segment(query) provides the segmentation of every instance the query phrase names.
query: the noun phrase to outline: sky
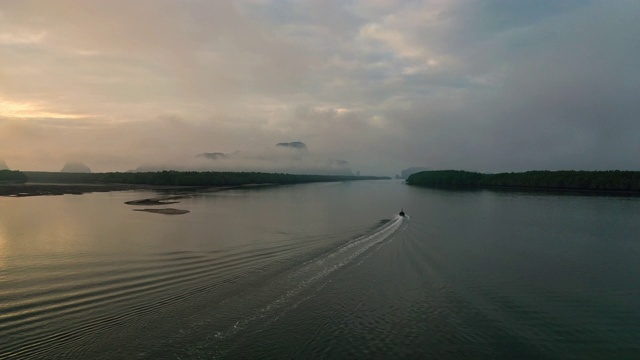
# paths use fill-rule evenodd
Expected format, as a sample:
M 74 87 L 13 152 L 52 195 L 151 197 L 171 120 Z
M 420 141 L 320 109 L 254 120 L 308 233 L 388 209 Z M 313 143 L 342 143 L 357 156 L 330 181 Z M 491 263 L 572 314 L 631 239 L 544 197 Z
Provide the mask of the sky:
M 348 169 L 366 175 L 392 176 L 411 166 L 489 172 L 540 170 L 640 170 L 640 2 L 636 0 L 397 0 L 350 1 L 346 0 L 106 0 L 0 0 L 0 158 L 10 169 L 60 171 L 66 162 L 84 163 L 95 172 L 149 169 L 323 172 Z

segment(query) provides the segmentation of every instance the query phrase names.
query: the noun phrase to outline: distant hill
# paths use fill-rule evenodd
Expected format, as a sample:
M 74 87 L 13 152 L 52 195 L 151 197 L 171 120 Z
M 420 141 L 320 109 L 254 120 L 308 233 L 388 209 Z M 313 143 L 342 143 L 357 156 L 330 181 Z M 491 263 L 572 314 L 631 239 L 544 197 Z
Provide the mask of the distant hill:
M 91 173 L 91 169 L 86 165 L 82 163 L 76 162 L 67 162 L 62 169 L 61 172 L 68 173 Z
M 0 170 L 10 170 L 9 168 L 4 161 L 5 160 L 0 160 Z

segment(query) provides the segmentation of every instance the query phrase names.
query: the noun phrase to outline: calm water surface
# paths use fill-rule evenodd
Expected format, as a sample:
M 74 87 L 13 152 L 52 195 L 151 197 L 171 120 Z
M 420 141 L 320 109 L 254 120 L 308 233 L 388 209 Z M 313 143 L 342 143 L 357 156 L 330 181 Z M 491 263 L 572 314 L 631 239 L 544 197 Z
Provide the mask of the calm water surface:
M 120 192 L 25 198 L 0 198 L 0 359 L 76 358 L 81 359 L 344 358 L 523 359 L 640 359 L 640 198 L 478 191 L 452 191 L 409 187 L 398 181 L 364 181 L 289 186 L 195 194 L 168 207 L 190 210 L 189 214 L 173 216 L 134 211 L 125 201 L 159 196 L 151 192 Z M 410 218 L 396 216 L 402 206 Z

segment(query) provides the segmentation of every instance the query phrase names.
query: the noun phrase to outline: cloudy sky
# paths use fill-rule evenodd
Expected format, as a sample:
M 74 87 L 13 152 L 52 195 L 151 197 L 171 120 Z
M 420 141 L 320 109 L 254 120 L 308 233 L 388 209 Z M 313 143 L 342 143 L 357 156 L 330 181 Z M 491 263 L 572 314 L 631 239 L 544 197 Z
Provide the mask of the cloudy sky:
M 124 171 L 142 166 L 255 170 L 295 167 L 313 169 L 345 164 L 363 174 L 392 175 L 410 166 L 490 172 L 542 169 L 640 169 L 640 2 L 636 0 L 429 0 L 425 1 L 233 0 L 81 0 L 0 0 L 0 157 L 11 169 L 59 171 L 67 161 L 84 162 L 94 171 Z M 275 146 L 287 142 L 303 142 L 307 148 Z

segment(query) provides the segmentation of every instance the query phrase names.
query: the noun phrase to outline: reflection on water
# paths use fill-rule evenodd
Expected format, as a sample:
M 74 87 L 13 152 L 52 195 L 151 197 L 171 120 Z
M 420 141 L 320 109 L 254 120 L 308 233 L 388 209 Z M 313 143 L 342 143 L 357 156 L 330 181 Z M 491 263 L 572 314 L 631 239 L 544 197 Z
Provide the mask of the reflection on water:
M 314 184 L 196 194 L 170 206 L 191 211 L 178 217 L 136 211 L 124 202 L 158 196 L 151 192 L 121 192 L 25 198 L 0 198 L 0 358 L 267 358 L 345 358 L 396 357 L 524 359 L 640 358 L 640 240 L 640 199 L 480 191 L 447 191 L 409 187 L 397 181 L 366 181 L 353 183 Z M 396 215 L 401 207 L 408 213 L 406 220 Z

